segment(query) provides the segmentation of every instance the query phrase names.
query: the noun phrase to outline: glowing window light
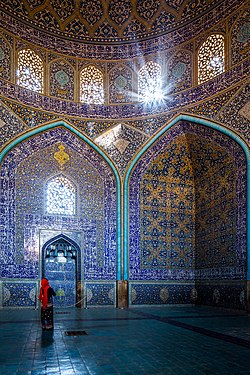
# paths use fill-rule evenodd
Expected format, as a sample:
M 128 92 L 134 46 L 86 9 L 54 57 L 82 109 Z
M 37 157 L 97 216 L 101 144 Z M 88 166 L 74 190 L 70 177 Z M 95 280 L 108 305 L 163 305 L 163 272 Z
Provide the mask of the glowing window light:
M 206 40 L 201 46 L 199 50 L 198 57 L 198 82 L 199 84 L 211 79 L 220 74 L 225 70 L 225 59 L 224 36 L 220 34 L 214 34 L 209 36 Z
M 138 76 L 138 91 L 139 99 L 147 103 L 148 102 L 158 101 L 162 100 L 164 96 L 162 88 L 161 70 L 161 66 L 159 64 L 152 61 L 148 61 L 139 71 Z
M 81 71 L 80 78 L 80 100 L 83 102 L 90 104 L 103 104 L 104 102 L 104 92 L 103 73 L 98 69 L 94 66 L 88 66 Z
M 47 213 L 50 214 L 74 215 L 76 211 L 76 189 L 74 185 L 63 175 L 59 175 L 50 180 L 47 184 L 47 190 L 46 203 Z
M 43 62 L 41 58 L 31 49 L 23 49 L 18 52 L 17 64 L 18 68 L 16 73 L 17 77 L 17 84 L 24 87 L 37 92 L 42 92 L 43 88 L 44 71 Z

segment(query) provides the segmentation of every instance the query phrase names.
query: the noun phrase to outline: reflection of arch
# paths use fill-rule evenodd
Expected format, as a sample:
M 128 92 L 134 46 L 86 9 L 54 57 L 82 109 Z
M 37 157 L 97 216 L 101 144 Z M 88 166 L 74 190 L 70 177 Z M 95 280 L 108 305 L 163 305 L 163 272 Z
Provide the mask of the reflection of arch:
M 189 115 L 181 114 L 176 117 L 168 124 L 159 131 L 156 135 L 152 137 L 144 147 L 140 150 L 127 169 L 124 178 L 124 242 L 123 246 L 124 252 L 124 278 L 126 281 L 129 277 L 128 269 L 129 263 L 129 241 L 128 243 L 129 231 L 129 185 L 130 177 L 134 168 L 143 156 L 156 141 L 166 132 L 182 120 L 208 127 L 218 131 L 226 135 L 236 142 L 242 148 L 244 152 L 246 157 L 247 166 L 247 181 L 249 179 L 250 166 L 249 149 L 247 145 L 242 138 L 241 138 L 231 130 L 228 129 L 216 123 L 204 119 Z M 249 223 L 250 197 L 250 189 L 248 181 L 247 182 L 247 212 L 248 218 L 247 222 Z M 249 252 L 250 246 L 250 226 L 247 224 L 247 255 Z M 250 256 L 248 256 L 248 280 L 250 277 Z
M 117 257 L 117 279 L 121 281 L 122 273 L 121 250 L 121 237 L 122 239 L 121 230 L 121 183 L 120 176 L 114 164 L 104 152 L 90 139 L 72 126 L 65 122 L 60 120 L 56 122 L 48 124 L 29 130 L 22 134 L 7 145 L 0 153 L 0 163 L 2 162 L 7 153 L 20 143 L 37 134 L 42 133 L 47 130 L 53 129 L 59 127 L 63 127 L 78 137 L 85 142 L 97 152 L 101 157 L 109 166 L 111 170 L 114 175 L 116 183 L 116 203 L 117 201 L 116 213 L 117 231 L 116 229 Z

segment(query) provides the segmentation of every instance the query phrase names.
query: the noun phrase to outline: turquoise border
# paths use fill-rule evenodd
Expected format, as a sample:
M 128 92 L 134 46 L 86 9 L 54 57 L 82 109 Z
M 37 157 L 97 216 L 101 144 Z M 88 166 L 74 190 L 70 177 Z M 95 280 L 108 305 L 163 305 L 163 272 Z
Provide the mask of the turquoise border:
M 143 155 L 152 145 L 155 142 L 168 130 L 175 125 L 178 121 L 187 121 L 209 127 L 213 129 L 217 130 L 233 139 L 235 141 L 241 146 L 246 156 L 247 166 L 247 251 L 248 257 L 247 262 L 247 279 L 250 280 L 250 257 L 249 253 L 250 245 L 250 188 L 249 180 L 250 170 L 250 160 L 249 156 L 250 154 L 248 145 L 236 134 L 232 131 L 220 125 L 209 120 L 204 119 L 189 115 L 180 114 L 164 127 L 154 136 L 150 139 L 148 143 L 142 148 L 133 160 L 129 166 L 125 174 L 124 179 L 124 240 L 123 244 L 124 254 L 124 279 L 127 280 L 129 279 L 129 268 L 128 270 L 129 262 L 129 181 L 132 171 L 136 164 Z
M 33 128 L 33 129 L 21 135 L 11 142 L 1 151 L 0 156 L 0 164 L 3 159 L 10 150 L 17 145 L 30 137 L 47 130 L 52 129 L 56 127 L 62 126 L 69 130 L 83 140 L 93 148 L 108 164 L 112 170 L 115 176 L 117 189 L 116 188 L 117 202 L 117 279 L 120 280 L 122 279 L 122 273 L 121 250 L 121 183 L 119 174 L 115 166 L 106 154 L 95 144 L 88 138 L 80 132 L 70 125 L 61 120 L 49 124 L 43 125 L 37 128 Z

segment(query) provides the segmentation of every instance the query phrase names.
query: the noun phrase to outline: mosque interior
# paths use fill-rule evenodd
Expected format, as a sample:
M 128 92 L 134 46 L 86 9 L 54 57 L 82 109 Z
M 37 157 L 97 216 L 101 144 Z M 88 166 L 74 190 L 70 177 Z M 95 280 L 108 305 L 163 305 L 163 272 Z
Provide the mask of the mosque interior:
M 250 311 L 249 212 L 249 130 L 250 110 L 249 87 L 249 2 L 245 0 L 122 0 L 36 0 L 0 1 L 0 234 L 0 308 L 35 308 L 41 277 L 47 277 L 56 292 L 55 307 L 107 307 L 122 308 L 147 306 L 199 305 Z

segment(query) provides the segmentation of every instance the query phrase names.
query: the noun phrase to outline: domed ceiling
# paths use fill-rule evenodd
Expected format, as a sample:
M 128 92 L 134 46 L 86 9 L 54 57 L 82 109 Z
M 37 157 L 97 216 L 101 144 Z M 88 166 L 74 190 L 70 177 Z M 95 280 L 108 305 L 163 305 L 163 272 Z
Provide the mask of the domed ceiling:
M 21 21 L 54 35 L 75 40 L 89 42 L 114 42 L 128 41 L 148 38 L 166 33 L 195 20 L 198 17 L 210 11 L 224 1 L 216 0 L 125 0 L 22 0 L 5 0 L 0 2 L 0 9 Z

